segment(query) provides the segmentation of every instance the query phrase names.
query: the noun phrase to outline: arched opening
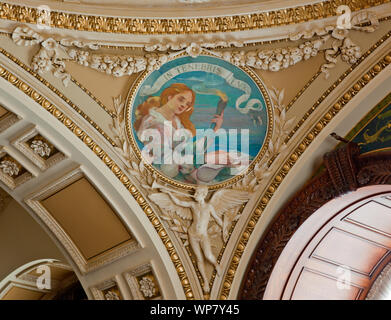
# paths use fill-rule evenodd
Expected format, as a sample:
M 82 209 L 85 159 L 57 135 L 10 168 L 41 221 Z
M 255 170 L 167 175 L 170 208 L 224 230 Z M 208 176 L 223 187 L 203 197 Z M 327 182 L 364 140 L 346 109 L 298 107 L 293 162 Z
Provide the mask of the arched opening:
M 264 299 L 331 299 L 335 300 L 346 299 L 352 300 L 365 298 L 373 283 L 379 274 L 390 260 L 391 240 L 391 186 L 369 186 L 335 199 L 324 205 L 308 218 L 294 234 L 281 254 L 273 270 L 264 295 Z
M 368 203 L 368 207 L 364 206 L 360 211 L 379 212 L 378 205 L 387 213 L 389 206 L 389 196 L 391 181 L 390 153 L 386 151 L 361 155 L 358 145 L 350 142 L 340 148 L 328 153 L 324 157 L 324 170 L 307 183 L 280 212 L 264 237 L 259 243 L 242 284 L 241 299 L 316 299 L 364 299 L 377 275 L 387 263 L 389 246 L 387 231 L 387 214 L 380 217 L 366 213 L 357 214 L 360 218 L 346 218 L 356 206 L 358 208 Z M 351 289 L 350 293 L 338 291 L 328 293 L 323 291 L 323 287 L 336 285 L 339 283 Z M 316 287 L 309 289 L 304 286 L 302 292 L 296 284 L 300 284 L 305 280 Z M 349 275 L 349 281 L 342 278 Z M 354 277 L 358 278 L 350 284 Z M 325 280 L 328 284 L 320 283 Z M 294 288 L 299 289 L 295 294 Z M 351 261 L 346 257 L 351 256 Z M 366 251 L 366 257 L 362 252 Z
M 0 300 L 86 300 L 87 296 L 82 287 L 76 275 L 70 266 L 55 259 L 39 259 L 27 263 L 14 270 L 3 279 L 0 283 Z
M 2 146 L 0 157 L 8 157 L 20 166 L 20 174 L 3 174 L 0 178 L 2 187 L 20 207 L 26 211 L 48 235 L 60 252 L 59 256 L 50 254 L 34 256 L 29 260 L 46 257 L 54 257 L 69 264 L 78 278 L 89 299 L 104 299 L 104 294 L 109 291 L 122 291 L 121 299 L 145 299 L 138 287 L 138 277 L 147 276 L 151 278 L 157 289 L 159 300 L 163 297 L 173 298 L 184 297 L 184 293 L 178 277 L 169 255 L 148 217 L 128 190 L 116 176 L 77 135 L 54 117 L 29 96 L 3 80 L 0 84 L 0 104 L 4 110 L 5 119 L 0 119 L 0 146 Z M 107 149 L 107 142 L 88 127 L 85 120 L 57 96 L 51 96 L 50 100 L 53 105 L 65 112 L 61 115 L 71 114 L 81 123 L 77 132 L 89 132 L 89 142 L 96 140 Z M 36 138 L 44 138 L 63 156 L 52 161 L 35 161 L 37 157 L 30 143 Z M 38 96 L 43 98 L 46 89 L 36 80 L 29 80 Z M 106 242 L 108 238 L 117 238 L 113 243 Z M 15 262 L 14 267 L 23 264 L 27 261 Z M 82 219 L 85 223 L 72 219 L 72 214 L 77 219 Z M 18 81 L 25 76 L 17 73 Z M 70 292 L 62 292 L 62 298 Z M 110 221 L 105 220 L 101 217 L 107 217 Z M 64 201 L 60 204 L 58 197 Z M 128 283 L 136 283 L 132 287 Z M 120 228 L 123 232 L 117 233 Z M 9 274 L 10 270 L 3 275 Z

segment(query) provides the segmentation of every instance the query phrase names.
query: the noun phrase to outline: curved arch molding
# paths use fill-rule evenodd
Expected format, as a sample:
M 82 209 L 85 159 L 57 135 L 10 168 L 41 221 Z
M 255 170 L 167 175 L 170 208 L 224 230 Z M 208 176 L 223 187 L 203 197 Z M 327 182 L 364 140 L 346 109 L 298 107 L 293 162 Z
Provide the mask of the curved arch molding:
M 336 16 L 336 10 L 339 5 L 345 5 L 347 1 L 335 0 L 330 0 L 321 2 L 288 8 L 252 14 L 216 17 L 187 18 L 163 18 L 135 18 L 109 17 L 55 11 L 51 12 L 51 17 L 50 26 L 65 29 L 84 31 L 101 32 L 121 34 L 153 35 L 168 34 L 192 34 L 241 31 L 248 30 L 254 30 L 293 24 Z M 3 2 L 0 6 L 0 18 L 24 23 L 37 24 L 40 16 L 37 8 L 27 7 Z M 390 0 L 356 0 L 349 2 L 349 7 L 353 12 L 367 8 L 381 5 L 390 2 Z
M 360 155 L 360 150 L 357 144 L 349 143 L 335 151 L 327 153 L 324 158 L 325 171 L 311 180 L 287 205 L 281 212 L 260 243 L 254 254 L 246 275 L 243 281 L 243 285 L 240 294 L 240 299 L 262 299 L 267 284 L 274 266 L 278 258 L 288 242 L 299 227 L 317 210 L 329 201 L 350 191 L 354 191 L 361 187 L 374 185 L 391 184 L 391 152 L 381 152 L 369 155 Z
M 177 271 L 185 294 L 188 299 L 194 298 L 194 294 L 187 275 L 177 252 L 164 227 L 161 223 L 156 215 L 141 194 L 121 169 L 109 155 L 85 132 L 74 123 L 71 119 L 58 109 L 47 99 L 19 78 L 3 67 L 0 67 L 0 75 L 3 78 L 35 101 L 62 123 L 99 157 L 131 194 L 138 203 L 156 230 L 166 248 Z M 238 265 L 249 238 L 262 212 L 265 208 L 270 199 L 290 169 L 296 162 L 307 147 L 331 120 L 344 106 L 353 97 L 385 68 L 391 63 L 391 56 L 389 52 L 343 95 L 311 130 L 290 156 L 281 169 L 270 184 L 260 202 L 250 218 L 248 223 L 235 249 L 222 285 L 220 296 L 221 299 L 227 299 L 230 292 L 232 282 Z
M 190 285 L 186 272 L 174 246 L 165 229 L 152 209 L 147 203 L 138 190 L 136 186 L 131 183 L 129 179 L 111 157 L 94 140 L 94 139 L 83 130 L 63 112 L 58 109 L 54 104 L 39 91 L 31 87 L 29 83 L 23 80 L 18 76 L 7 70 L 5 66 L 0 66 L 0 76 L 10 84 L 19 90 L 39 105 L 61 123 L 89 148 L 98 158 L 102 160 L 103 164 L 109 168 L 120 182 L 125 187 L 141 208 L 156 231 L 168 252 L 169 256 L 177 271 L 186 298 L 190 299 L 194 299 L 193 291 Z

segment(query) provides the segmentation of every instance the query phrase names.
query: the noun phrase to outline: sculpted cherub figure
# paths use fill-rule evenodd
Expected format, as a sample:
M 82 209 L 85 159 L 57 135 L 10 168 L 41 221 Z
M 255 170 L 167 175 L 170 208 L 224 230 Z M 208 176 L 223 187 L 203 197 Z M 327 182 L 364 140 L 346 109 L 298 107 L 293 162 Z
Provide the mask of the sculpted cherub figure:
M 213 234 L 212 228 L 210 228 L 211 216 L 222 231 L 224 241 L 228 241 L 228 234 L 231 224 L 234 219 L 232 215 L 223 216 L 226 212 L 239 209 L 239 207 L 249 199 L 249 192 L 234 190 L 220 190 L 214 193 L 210 200 L 206 201 L 208 194 L 208 186 L 198 186 L 193 196 L 180 197 L 180 193 L 175 193 L 172 189 L 165 187 L 160 187 L 165 193 L 156 193 L 149 196 L 163 211 L 167 220 L 175 220 L 182 219 L 181 223 L 182 231 L 177 226 L 173 228 L 175 232 L 187 232 L 187 237 L 190 245 L 196 257 L 198 268 L 203 279 L 203 289 L 207 294 L 210 289 L 205 270 L 205 259 L 215 267 L 218 276 L 220 275 L 221 269 L 212 250 L 211 237 Z M 193 201 L 190 197 L 194 198 Z

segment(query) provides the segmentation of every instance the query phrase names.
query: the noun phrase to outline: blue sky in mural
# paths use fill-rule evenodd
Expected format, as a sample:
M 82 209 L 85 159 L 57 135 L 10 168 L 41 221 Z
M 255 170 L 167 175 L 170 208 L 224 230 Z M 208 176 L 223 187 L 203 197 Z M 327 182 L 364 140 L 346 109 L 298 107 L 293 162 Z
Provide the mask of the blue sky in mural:
M 212 91 L 218 89 L 229 97 L 224 113 L 224 120 L 222 128 L 226 130 L 237 129 L 239 133 L 241 129 L 248 129 L 249 148 L 247 152 L 253 160 L 261 149 L 267 133 L 268 121 L 268 114 L 265 99 L 261 91 L 253 79 L 241 69 L 223 60 L 208 56 L 201 56 L 193 58 L 187 56 L 176 59 L 165 64 L 159 69 L 150 74 L 139 87 L 133 100 L 132 119 L 135 119 L 135 109 L 148 98 L 152 96 L 160 96 L 161 92 L 174 83 L 183 83 L 195 92 L 196 96 L 193 113 L 190 119 L 197 129 L 208 129 L 211 125 L 210 121 L 217 112 L 217 107 L 221 98 Z M 235 145 L 229 146 L 229 140 L 225 152 L 234 148 L 238 151 L 246 150 L 241 144 L 241 135 L 238 135 Z M 225 148 L 212 145 L 208 151 Z M 252 109 L 245 113 L 240 112 L 238 108 L 246 108 Z M 144 145 L 136 138 L 138 144 L 141 150 Z

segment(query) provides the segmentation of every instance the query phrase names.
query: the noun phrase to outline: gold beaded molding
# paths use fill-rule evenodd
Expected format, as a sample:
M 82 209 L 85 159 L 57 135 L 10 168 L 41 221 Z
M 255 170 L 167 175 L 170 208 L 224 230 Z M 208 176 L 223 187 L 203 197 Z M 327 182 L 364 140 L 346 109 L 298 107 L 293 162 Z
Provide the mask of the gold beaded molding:
M 373 45 L 360 57 L 356 63 L 355 63 L 346 71 L 338 78 L 338 80 L 333 83 L 315 103 L 305 114 L 302 118 L 291 131 L 286 138 L 285 143 L 288 143 L 290 140 L 303 124 L 316 109 L 326 97 L 330 95 L 333 90 L 358 66 L 360 64 L 377 48 L 385 41 L 391 37 L 391 30 L 381 38 Z M 295 97 L 293 103 L 297 100 L 298 96 L 302 94 L 307 87 L 313 82 L 320 72 L 318 72 Z M 288 105 L 288 110 L 291 105 L 291 101 Z
M 330 0 L 321 2 L 289 8 L 265 12 L 241 15 L 214 17 L 186 18 L 130 18 L 87 15 L 55 11 L 50 13 L 50 23 L 52 27 L 82 31 L 105 32 L 109 33 L 130 34 L 155 35 L 160 34 L 191 34 L 204 33 L 227 32 L 253 30 L 305 22 L 335 16 L 337 7 L 341 5 L 348 5 L 352 11 L 356 11 L 384 4 L 390 2 L 391 0 Z M 37 8 L 34 8 L 12 4 L 2 3 L 0 6 L 0 18 L 25 23 L 37 24 L 40 17 L 40 13 Z
M 56 109 L 50 109 L 40 104 L 47 110 L 53 114 L 71 130 L 88 146 L 94 151 L 95 146 L 101 150 L 100 154 L 96 153 L 116 175 L 120 180 L 130 191 L 135 199 L 143 199 L 142 205 L 139 203 L 165 244 L 180 278 L 187 298 L 194 299 L 194 297 L 186 274 L 173 245 L 166 232 L 156 216 L 137 190 L 135 186 L 131 185 L 127 177 L 120 171 L 116 172 L 117 168 L 119 169 L 111 159 L 106 162 L 108 158 L 106 153 L 100 149 L 92 139 L 74 125 L 72 121 L 64 116 L 61 112 Z M 231 284 L 241 257 L 250 236 L 262 212 L 265 208 L 268 200 L 264 203 L 265 199 L 270 199 L 281 182 L 298 158 L 295 160 L 291 160 L 291 166 L 286 163 L 269 187 L 268 190 L 261 200 L 261 204 L 256 208 L 245 230 L 235 251 L 234 257 L 232 258 L 228 272 L 224 281 L 224 286 L 221 292 L 221 298 L 226 299 L 229 293 Z M 91 125 L 96 129 L 108 140 L 113 144 L 104 132 L 94 123 L 66 97 L 44 79 L 34 72 L 29 68 L 2 48 L 0 48 L 0 52 L 31 74 L 48 87 L 91 123 Z M 369 50 L 372 51 L 379 45 L 391 36 L 391 31 Z M 11 75 L 7 70 L 4 74 L 3 67 L 0 71 L 1 76 L 6 79 Z M 343 80 L 339 79 L 334 84 L 327 93 L 329 93 Z M 344 79 L 354 68 L 350 68 L 342 76 Z M 61 116 L 57 117 L 53 110 L 59 111 Z M 365 59 L 370 52 L 366 52 L 363 58 Z M 71 121 L 69 127 L 64 121 Z M 19 89 L 20 85 L 12 83 Z M 13 76 L 16 82 L 20 80 Z M 290 156 L 295 158 L 295 153 Z M 321 100 L 326 97 L 322 95 Z M 154 220 L 159 224 L 155 225 Z M 159 232 L 163 231 L 164 236 Z M 31 94 L 27 94 L 34 99 Z M 310 133 L 307 137 L 312 137 Z M 311 142 L 307 142 L 307 147 L 310 143 Z M 114 166 L 116 167 L 113 171 Z
M 128 190 L 143 210 L 159 235 L 167 250 L 179 276 L 184 292 L 187 299 L 195 299 L 186 273 L 172 242 L 169 237 L 164 227 L 156 215 L 136 187 L 131 183 L 129 179 L 119 167 L 97 143 L 80 128 L 74 122 L 58 109 L 46 98 L 26 83 L 0 65 L 0 76 L 15 87 L 20 90 L 50 113 L 62 123 L 71 131 L 98 156 Z
M 42 77 L 37 73 L 18 59 L 4 49 L 0 47 L 0 53 L 2 54 L 26 71 L 36 78 L 58 96 L 75 110 L 79 114 L 94 128 L 113 146 L 116 146 L 116 144 L 94 121 L 77 106 L 68 98 L 63 94 L 49 82 Z M 93 99 L 92 95 L 89 96 Z
M 270 184 L 253 213 L 237 245 L 230 263 L 227 274 L 226 274 L 220 294 L 220 299 L 227 299 L 230 292 L 232 282 L 241 258 L 245 248 L 258 220 L 272 197 L 290 170 L 316 137 L 340 111 L 354 96 L 374 78 L 391 63 L 391 50 L 367 72 L 339 98 L 335 104 L 330 108 L 309 132 L 284 163 Z

